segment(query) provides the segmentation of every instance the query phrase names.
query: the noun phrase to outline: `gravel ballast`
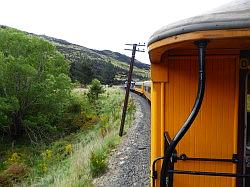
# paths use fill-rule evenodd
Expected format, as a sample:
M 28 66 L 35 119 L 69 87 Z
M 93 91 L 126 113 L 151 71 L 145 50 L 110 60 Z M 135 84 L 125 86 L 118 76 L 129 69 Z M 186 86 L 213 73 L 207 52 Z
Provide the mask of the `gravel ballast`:
M 95 179 L 93 183 L 96 187 L 102 186 L 106 187 L 129 186 L 149 186 L 150 180 L 150 106 L 146 99 L 131 92 L 130 95 L 133 99 L 135 103 L 136 107 L 135 119 L 132 126 L 129 129 L 127 133 L 123 136 L 120 144 L 111 154 L 109 158 L 109 164 L 107 173 L 100 177 Z

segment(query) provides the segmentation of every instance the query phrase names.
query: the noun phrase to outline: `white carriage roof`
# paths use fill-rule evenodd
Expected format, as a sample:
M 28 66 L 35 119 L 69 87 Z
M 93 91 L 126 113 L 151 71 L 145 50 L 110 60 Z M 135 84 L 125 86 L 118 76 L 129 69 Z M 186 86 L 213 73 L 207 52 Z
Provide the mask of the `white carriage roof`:
M 144 83 L 144 87 L 145 86 L 151 87 L 151 81 L 145 81 Z
M 250 28 L 250 0 L 235 0 L 231 2 L 211 11 L 201 15 L 183 20 L 166 26 L 155 32 L 150 38 L 148 44 L 149 45 L 160 40 L 173 36 L 191 32 L 200 31 L 210 30 L 233 29 Z

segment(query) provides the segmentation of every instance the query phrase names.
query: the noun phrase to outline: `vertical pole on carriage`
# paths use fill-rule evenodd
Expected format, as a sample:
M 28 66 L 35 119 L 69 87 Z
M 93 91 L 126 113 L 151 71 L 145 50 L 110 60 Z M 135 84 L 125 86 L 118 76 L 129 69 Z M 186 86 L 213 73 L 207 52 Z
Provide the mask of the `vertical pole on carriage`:
M 143 45 L 139 43 L 140 44 L 125 44 L 128 45 L 133 46 L 133 49 L 124 49 L 127 50 L 132 51 L 132 55 L 129 69 L 128 78 L 126 87 L 126 91 L 124 103 L 123 108 L 121 122 L 120 127 L 119 136 L 122 136 L 123 134 L 124 126 L 126 115 L 127 108 L 128 104 L 129 94 L 131 84 L 133 68 L 134 64 L 135 56 L 136 51 L 140 52 L 144 52 L 146 51 L 137 49 L 137 46 L 145 46 L 145 44 L 143 44 Z

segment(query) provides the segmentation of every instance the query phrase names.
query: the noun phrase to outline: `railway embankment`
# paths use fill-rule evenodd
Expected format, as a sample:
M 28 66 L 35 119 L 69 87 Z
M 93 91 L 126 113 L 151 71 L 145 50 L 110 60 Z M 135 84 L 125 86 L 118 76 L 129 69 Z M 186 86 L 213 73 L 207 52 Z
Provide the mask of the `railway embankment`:
M 149 186 L 150 178 L 150 106 L 148 102 L 143 98 L 133 93 L 130 93 L 135 103 L 136 107 L 135 119 L 133 124 L 126 133 L 123 137 L 119 146 L 113 151 L 109 157 L 109 161 L 108 170 L 104 175 L 94 180 L 94 186 Z

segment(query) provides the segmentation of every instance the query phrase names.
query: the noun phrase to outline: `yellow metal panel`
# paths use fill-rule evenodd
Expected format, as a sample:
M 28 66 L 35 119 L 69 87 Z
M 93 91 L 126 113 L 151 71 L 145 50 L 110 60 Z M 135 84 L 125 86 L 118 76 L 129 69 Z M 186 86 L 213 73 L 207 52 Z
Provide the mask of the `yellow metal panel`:
M 208 56 L 206 59 L 206 73 L 207 75 L 204 99 L 201 109 L 193 125 L 177 147 L 178 154 L 184 153 L 191 157 L 220 158 L 231 158 L 234 153 L 237 153 L 237 114 L 238 110 L 237 106 L 238 96 L 238 57 L 226 55 L 221 56 Z M 168 75 L 168 81 L 163 81 L 160 83 L 153 81 L 153 88 L 151 105 L 152 107 L 152 132 L 151 162 L 158 156 L 163 156 L 163 132 L 168 131 L 172 139 L 185 121 L 191 110 L 196 96 L 198 78 L 197 62 L 199 60 L 195 57 L 182 56 L 184 57 L 169 57 L 167 69 Z M 235 186 L 235 178 L 200 176 L 174 175 L 174 187 L 191 186 L 214 187 Z M 232 173 L 236 171 L 236 165 L 231 163 L 211 162 L 206 162 L 180 161 L 175 165 L 175 169 L 199 171 L 228 172 Z M 158 166 L 158 174 L 160 171 L 160 163 Z M 162 71 L 167 71 L 164 67 Z M 158 73 L 154 72 L 155 76 Z M 161 69 L 156 70 L 161 71 Z
M 162 115 L 161 117 L 161 96 L 157 94 L 160 93 L 162 88 L 161 83 L 153 83 L 155 84 L 151 85 L 151 126 L 152 124 L 151 131 L 151 163 L 158 157 L 162 156 L 163 154 L 163 148 L 162 150 L 163 144 L 163 139 L 162 139 L 164 131 L 161 129 L 160 128 L 161 121 L 163 117 Z M 161 164 L 159 161 L 157 164 L 157 169 L 159 172 L 161 165 Z M 158 180 L 156 186 L 159 186 L 159 182 Z
M 144 92 L 145 97 L 149 100 L 151 100 L 151 97 L 149 92 L 145 91 Z
M 151 78 L 153 82 L 168 82 L 168 76 L 167 61 L 164 61 L 164 62 L 156 64 L 151 64 Z
M 135 91 L 139 93 L 143 94 L 143 89 L 141 88 L 135 87 Z

